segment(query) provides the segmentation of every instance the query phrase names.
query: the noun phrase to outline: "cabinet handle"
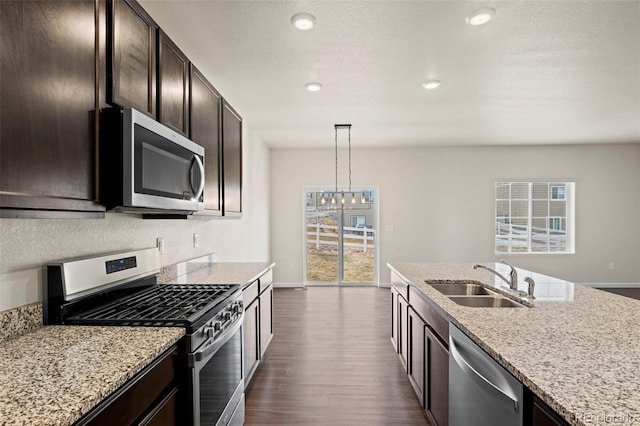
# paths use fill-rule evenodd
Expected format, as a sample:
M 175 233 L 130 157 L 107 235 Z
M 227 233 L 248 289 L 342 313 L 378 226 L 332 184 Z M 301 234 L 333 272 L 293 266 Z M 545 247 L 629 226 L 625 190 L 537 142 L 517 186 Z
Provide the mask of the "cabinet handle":
M 205 183 L 204 166 L 199 156 L 194 154 L 193 156 L 194 162 L 198 167 L 199 168 L 201 177 L 199 185 L 197 191 L 195 190 L 194 189 L 195 195 L 193 198 L 194 201 L 198 201 L 201 196 L 203 192 Z M 191 182 L 192 190 L 193 188 L 193 182 Z
M 468 363 L 460 352 L 454 338 L 450 335 L 450 351 L 457 365 L 467 374 L 477 378 L 480 382 L 488 385 L 513 403 L 515 412 L 518 410 L 518 400 L 514 398 L 505 391 L 485 377 Z

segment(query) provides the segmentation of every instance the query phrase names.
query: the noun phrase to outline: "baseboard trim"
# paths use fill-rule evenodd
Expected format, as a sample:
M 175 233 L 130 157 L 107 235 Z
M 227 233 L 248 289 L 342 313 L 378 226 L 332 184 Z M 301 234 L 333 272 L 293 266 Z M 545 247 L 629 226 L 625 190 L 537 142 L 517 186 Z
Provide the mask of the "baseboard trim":
M 290 288 L 313 287 L 325 287 L 329 286 L 334 287 L 371 287 L 390 288 L 392 284 L 388 283 L 381 283 L 377 284 L 367 283 L 345 283 L 339 286 L 337 284 L 325 283 L 316 283 L 312 284 L 310 283 L 306 284 L 298 282 L 294 282 L 290 283 L 273 283 L 274 288 Z
M 599 288 L 640 288 L 640 283 L 578 283 L 580 284 L 588 287 Z
M 587 287 L 600 288 L 640 288 L 640 283 L 578 283 Z M 273 283 L 274 288 L 294 288 L 305 287 L 304 283 L 296 282 L 290 283 Z M 376 286 L 375 284 L 365 283 L 367 284 L 357 283 L 346 283 L 341 286 Z M 321 283 L 319 284 L 307 284 L 308 287 L 317 286 L 332 286 L 339 287 L 335 284 Z M 385 288 L 391 288 L 391 283 L 379 283 L 376 287 Z
M 274 288 L 297 288 L 304 287 L 304 284 L 299 282 L 296 282 L 292 283 L 275 283 L 273 284 Z

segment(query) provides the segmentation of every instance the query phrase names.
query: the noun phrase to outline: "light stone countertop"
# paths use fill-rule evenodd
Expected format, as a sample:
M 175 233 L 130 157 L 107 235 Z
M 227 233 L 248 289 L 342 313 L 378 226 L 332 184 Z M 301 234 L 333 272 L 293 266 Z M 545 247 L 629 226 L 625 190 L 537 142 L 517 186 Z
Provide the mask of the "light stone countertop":
M 215 263 L 197 270 L 178 276 L 170 281 L 171 283 L 184 284 L 232 284 L 244 286 L 254 281 L 274 267 L 275 263 L 265 262 L 222 262 Z
M 185 330 L 181 328 L 153 327 L 41 326 L 42 306 L 38 303 L 0 313 L 0 325 L 4 326 L 0 338 L 0 425 L 70 425 L 78 420 L 184 336 Z M 165 282 L 184 284 L 233 284 L 242 286 L 252 282 L 272 269 L 275 263 L 261 262 L 241 262 L 205 263 L 197 261 L 188 261 L 165 268 Z M 30 325 L 35 320 L 40 324 Z
M 477 308 L 458 305 L 424 281 L 478 281 L 499 288 L 501 280 L 488 271 L 472 268 L 472 264 L 393 263 L 388 266 L 440 308 L 445 317 L 461 329 L 503 366 L 571 424 L 580 425 L 640 422 L 640 301 L 519 269 L 519 289 L 527 290 L 523 278 L 530 275 L 536 282 L 536 299 L 533 308 Z M 486 265 L 508 276 L 508 268 L 504 265 L 491 263 Z
M 46 326 L 0 342 L 0 425 L 70 425 L 79 419 L 175 343 L 181 339 L 185 332 L 183 328 L 118 327 L 64 326 Z

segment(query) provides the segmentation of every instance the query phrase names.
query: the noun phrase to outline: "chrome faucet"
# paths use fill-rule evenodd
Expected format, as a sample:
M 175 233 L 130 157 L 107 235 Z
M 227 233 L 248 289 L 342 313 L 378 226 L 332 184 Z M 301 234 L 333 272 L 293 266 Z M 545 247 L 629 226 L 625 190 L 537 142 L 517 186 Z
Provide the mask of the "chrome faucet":
M 508 279 L 504 276 L 498 272 L 486 266 L 479 264 L 474 264 L 473 269 L 481 268 L 487 270 L 491 272 L 500 278 L 509 285 L 510 289 L 517 291 L 518 283 L 518 275 L 516 270 L 514 266 L 513 266 L 501 258 L 500 262 L 510 267 L 511 268 L 509 274 L 511 279 Z

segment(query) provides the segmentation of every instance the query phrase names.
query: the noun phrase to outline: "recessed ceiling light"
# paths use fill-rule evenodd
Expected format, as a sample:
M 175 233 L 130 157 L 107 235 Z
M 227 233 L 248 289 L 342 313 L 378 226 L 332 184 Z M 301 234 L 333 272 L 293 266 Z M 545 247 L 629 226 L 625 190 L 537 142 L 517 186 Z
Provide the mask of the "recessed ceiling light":
M 306 84 L 305 83 L 305 87 L 308 91 L 312 92 L 316 92 L 322 89 L 323 85 L 317 82 L 310 82 Z
M 316 18 L 312 15 L 308 13 L 298 13 L 292 16 L 291 21 L 295 27 L 301 30 L 310 30 L 314 26 Z
M 437 80 L 428 80 L 421 83 L 421 86 L 426 89 L 432 90 L 435 89 L 441 85 L 441 81 Z
M 492 8 L 488 7 L 477 10 L 468 16 L 466 18 L 466 22 L 471 25 L 476 26 L 482 25 L 488 22 L 492 19 L 496 11 Z

